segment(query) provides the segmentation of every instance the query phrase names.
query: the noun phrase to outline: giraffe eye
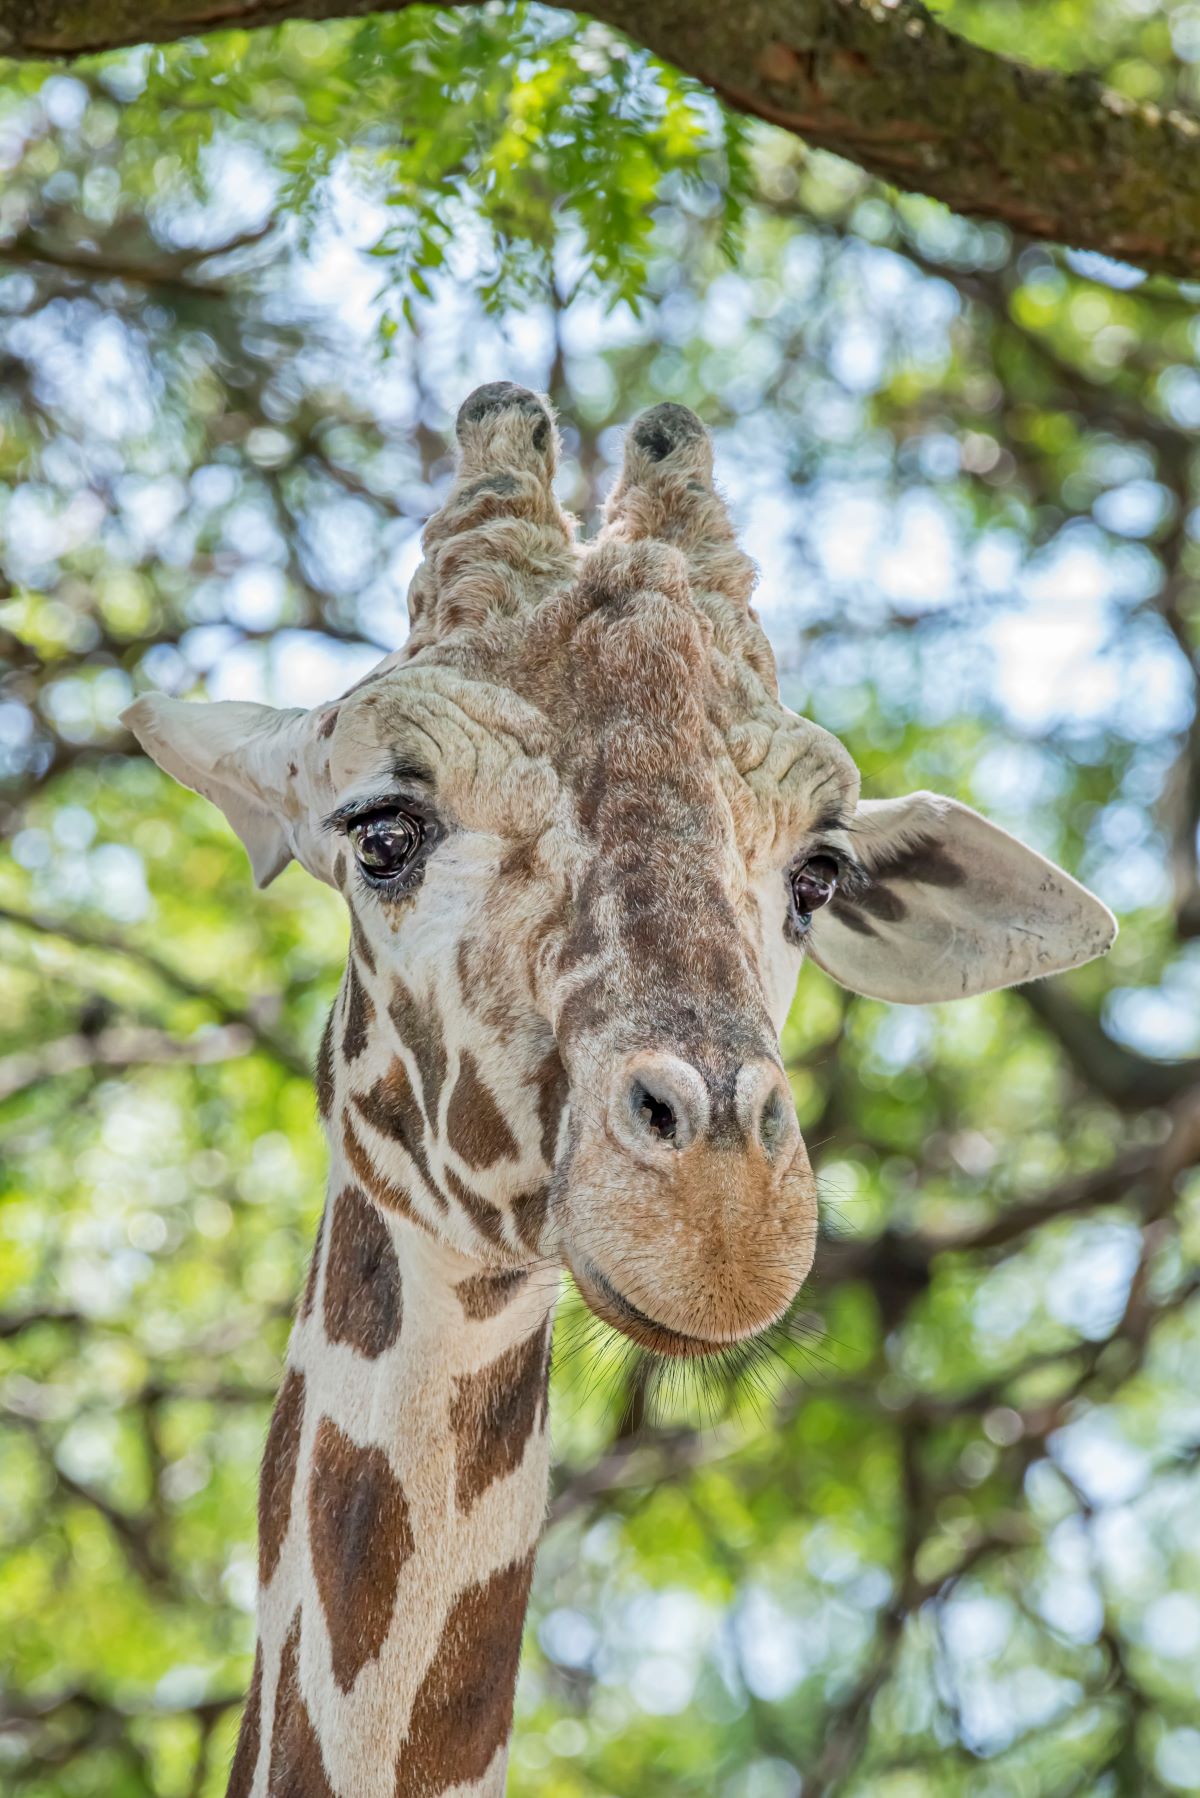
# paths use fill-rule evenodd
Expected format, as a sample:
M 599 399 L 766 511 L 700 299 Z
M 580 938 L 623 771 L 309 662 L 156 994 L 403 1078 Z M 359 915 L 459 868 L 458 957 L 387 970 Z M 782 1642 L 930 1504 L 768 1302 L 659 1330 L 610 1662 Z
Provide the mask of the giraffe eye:
M 799 922 L 805 926 L 815 911 L 828 904 L 833 897 L 838 883 L 840 870 L 837 861 L 830 855 L 815 855 L 794 870 L 791 877 L 791 888 L 793 901 Z
M 346 829 L 360 869 L 371 881 L 384 882 L 395 879 L 406 871 L 425 842 L 425 828 L 422 820 L 404 811 L 381 811 L 354 819 Z

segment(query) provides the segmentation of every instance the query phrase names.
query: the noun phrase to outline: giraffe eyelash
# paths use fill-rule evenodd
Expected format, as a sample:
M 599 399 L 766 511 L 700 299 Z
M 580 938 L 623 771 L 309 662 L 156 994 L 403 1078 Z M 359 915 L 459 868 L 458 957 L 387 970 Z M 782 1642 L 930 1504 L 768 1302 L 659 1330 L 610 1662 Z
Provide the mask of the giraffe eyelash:
M 320 826 L 323 831 L 344 836 L 356 822 L 376 814 L 404 810 L 409 810 L 423 815 L 424 807 L 408 795 L 389 791 L 379 795 L 350 801 L 330 813 L 321 820 Z
M 870 873 L 863 864 L 836 846 L 819 842 L 808 853 L 808 857 L 823 856 L 833 860 L 838 870 L 837 885 L 838 896 L 844 899 L 854 900 L 859 898 L 871 884 Z
M 821 836 L 816 836 L 790 866 L 789 877 L 807 862 L 816 858 L 827 858 L 833 862 L 837 870 L 837 887 L 839 898 L 857 900 L 871 884 L 871 873 L 857 858 L 840 845 L 826 840 Z M 837 822 L 825 817 L 815 827 L 820 831 L 847 831 L 853 827 L 845 822 Z

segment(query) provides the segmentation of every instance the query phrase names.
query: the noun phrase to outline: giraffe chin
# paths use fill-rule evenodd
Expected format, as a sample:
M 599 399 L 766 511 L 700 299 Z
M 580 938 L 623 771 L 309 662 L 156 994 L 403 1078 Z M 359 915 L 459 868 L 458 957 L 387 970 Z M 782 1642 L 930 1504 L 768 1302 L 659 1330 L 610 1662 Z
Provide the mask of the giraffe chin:
M 584 1301 L 595 1315 L 639 1346 L 660 1356 L 678 1359 L 698 1359 L 719 1353 L 734 1343 L 759 1334 L 782 1316 L 787 1306 L 782 1307 L 773 1315 L 755 1323 L 751 1329 L 724 1337 L 712 1338 L 684 1332 L 663 1323 L 642 1310 L 623 1295 L 593 1262 L 583 1259 L 578 1265 L 568 1260 L 567 1266 Z

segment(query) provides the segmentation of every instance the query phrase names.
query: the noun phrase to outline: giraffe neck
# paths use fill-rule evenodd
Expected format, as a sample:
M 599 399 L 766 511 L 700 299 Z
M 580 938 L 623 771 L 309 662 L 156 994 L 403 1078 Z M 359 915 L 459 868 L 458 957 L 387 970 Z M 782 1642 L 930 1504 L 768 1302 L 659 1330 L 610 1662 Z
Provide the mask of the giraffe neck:
M 267 1441 L 260 1492 L 259 1635 L 254 1675 L 230 1780 L 230 1798 L 491 1798 L 503 1791 L 521 1632 L 547 1488 L 546 1388 L 556 1277 L 484 1266 L 438 1243 L 423 1227 L 369 1199 L 340 1150 L 335 1150 L 326 1209 Z

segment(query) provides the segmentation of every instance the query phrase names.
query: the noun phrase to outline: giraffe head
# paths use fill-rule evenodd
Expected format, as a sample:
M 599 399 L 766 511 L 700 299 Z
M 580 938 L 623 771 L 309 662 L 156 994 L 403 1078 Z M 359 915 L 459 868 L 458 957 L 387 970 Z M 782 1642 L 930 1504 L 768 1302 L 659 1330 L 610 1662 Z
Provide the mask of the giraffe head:
M 410 640 L 339 701 L 309 711 L 141 698 L 126 717 L 163 768 L 223 807 L 265 885 L 293 858 L 346 898 L 353 943 L 339 1017 L 327 1032 L 319 1084 L 334 1137 L 380 1202 L 397 1204 L 455 1248 L 503 1269 L 541 1256 L 568 1264 L 591 1308 L 631 1337 L 668 1354 L 695 1355 L 753 1334 L 782 1315 L 811 1266 L 817 1229 L 814 1181 L 781 1061 L 778 1035 L 806 955 L 851 990 L 907 1003 L 965 996 L 1071 967 L 1107 950 L 1115 929 L 1107 909 L 1069 877 L 964 806 L 929 794 L 864 803 L 852 758 L 833 736 L 780 704 L 771 652 L 749 603 L 753 575 L 713 486 L 710 442 L 695 416 L 675 404 L 655 407 L 633 425 L 600 538 L 581 549 L 552 492 L 557 440 L 548 408 L 528 391 L 500 382 L 472 394 L 458 415 L 458 477 L 425 535 L 426 558 L 410 589 Z

